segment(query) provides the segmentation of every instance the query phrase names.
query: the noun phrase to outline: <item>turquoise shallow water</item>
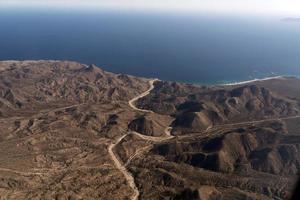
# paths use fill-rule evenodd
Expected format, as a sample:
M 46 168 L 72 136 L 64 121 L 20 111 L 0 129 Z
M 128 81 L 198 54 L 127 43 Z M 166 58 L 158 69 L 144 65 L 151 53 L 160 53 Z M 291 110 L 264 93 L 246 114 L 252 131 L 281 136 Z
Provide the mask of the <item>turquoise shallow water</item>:
M 0 10 L 0 60 L 17 60 L 40 59 L 73 60 L 89 64 L 93 63 L 109 71 L 148 77 L 156 77 L 161 79 L 193 83 L 210 84 L 234 82 L 281 75 L 300 75 L 300 23 L 282 21 L 278 18 L 256 18 L 221 16 L 172 14 L 146 13 L 133 13 L 100 11 L 26 10 Z

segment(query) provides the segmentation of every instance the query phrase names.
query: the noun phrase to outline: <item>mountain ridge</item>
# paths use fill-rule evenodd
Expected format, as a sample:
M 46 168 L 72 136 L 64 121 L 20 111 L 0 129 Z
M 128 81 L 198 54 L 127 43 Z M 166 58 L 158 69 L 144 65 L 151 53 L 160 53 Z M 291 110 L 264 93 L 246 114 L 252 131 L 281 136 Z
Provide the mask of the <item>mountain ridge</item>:
M 288 199 L 291 195 L 300 164 L 299 150 L 300 106 L 300 78 L 287 78 L 254 82 L 248 84 L 231 86 L 214 86 L 210 87 L 148 79 L 107 72 L 95 66 L 66 61 L 9 61 L 0 63 L 0 195 L 4 199 L 159 199 L 163 198 L 172 199 Z

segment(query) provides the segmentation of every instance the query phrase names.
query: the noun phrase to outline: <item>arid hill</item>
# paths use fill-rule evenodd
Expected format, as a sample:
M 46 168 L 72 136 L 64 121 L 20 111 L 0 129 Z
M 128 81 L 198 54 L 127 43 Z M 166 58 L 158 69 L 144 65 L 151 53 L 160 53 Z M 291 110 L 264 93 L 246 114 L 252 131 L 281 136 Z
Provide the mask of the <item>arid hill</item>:
M 178 83 L 160 82 L 156 84 L 156 89 L 149 95 L 143 99 L 139 100 L 138 104 L 141 108 L 153 110 L 155 112 L 163 114 L 163 113 L 167 113 L 175 117 L 175 119 L 172 126 L 174 127 L 173 132 L 175 134 L 181 134 L 201 131 L 206 129 L 215 125 L 234 123 L 255 120 L 291 116 L 299 114 L 299 101 L 274 92 L 267 88 L 251 84 L 232 87 L 222 87 L 200 88 L 195 86 L 187 85 L 186 87 Z
M 89 66 L 75 62 L 61 61 L 6 61 L 0 63 L 0 199 L 148 199 L 197 199 L 206 200 L 221 199 L 228 200 L 259 199 L 289 199 L 297 180 L 300 167 L 300 79 L 289 77 L 232 86 L 214 86 L 210 87 L 168 82 L 106 72 L 94 65 Z

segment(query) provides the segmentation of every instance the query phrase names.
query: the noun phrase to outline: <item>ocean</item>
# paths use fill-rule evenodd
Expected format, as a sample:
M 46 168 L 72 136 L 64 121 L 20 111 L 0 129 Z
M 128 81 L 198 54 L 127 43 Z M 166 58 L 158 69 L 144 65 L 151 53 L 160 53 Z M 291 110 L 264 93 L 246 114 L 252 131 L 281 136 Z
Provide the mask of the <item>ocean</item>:
M 105 11 L 81 11 L 17 9 L 0 9 L 0 60 L 31 60 L 36 59 L 71 60 L 89 64 L 95 64 L 108 71 L 146 77 L 153 77 L 166 80 L 200 84 L 216 84 L 236 82 L 282 75 L 300 75 L 300 22 L 283 20 L 279 17 L 267 17 L 225 16 L 202 14 L 165 13 Z

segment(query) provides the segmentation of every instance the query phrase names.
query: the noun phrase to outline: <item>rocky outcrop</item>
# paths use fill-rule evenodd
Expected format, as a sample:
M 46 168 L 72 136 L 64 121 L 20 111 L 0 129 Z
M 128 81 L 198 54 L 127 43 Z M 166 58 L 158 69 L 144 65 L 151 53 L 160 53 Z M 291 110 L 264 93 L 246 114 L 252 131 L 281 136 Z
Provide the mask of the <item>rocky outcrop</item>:
M 175 116 L 174 127 L 174 134 L 180 135 L 190 132 L 200 132 L 214 125 L 247 121 L 254 119 L 276 118 L 280 117 L 296 115 L 299 114 L 299 103 L 293 99 L 288 98 L 272 92 L 268 89 L 262 86 L 252 85 L 239 86 L 231 88 L 222 88 L 218 87 L 212 88 L 198 87 L 198 88 L 182 84 L 183 85 L 164 83 L 159 83 L 154 91 L 147 97 L 139 101 L 139 105 L 160 113 L 168 113 Z
M 211 139 L 190 143 L 192 144 L 180 143 L 173 143 L 155 146 L 154 152 L 167 158 L 175 162 L 184 162 L 196 167 L 202 168 L 214 171 L 218 171 L 228 173 L 232 173 L 238 171 L 244 171 L 246 174 L 250 170 L 254 170 L 267 173 L 279 175 L 292 174 L 296 175 L 300 166 L 299 146 L 294 143 L 295 141 L 300 142 L 300 137 L 294 137 L 292 142 L 288 140 L 289 136 L 285 136 L 284 129 L 281 129 L 282 132 L 268 128 L 259 128 L 255 129 L 247 128 L 245 129 L 239 129 L 231 131 L 220 136 L 209 138 Z
M 148 86 L 148 81 L 127 75 L 118 75 L 107 72 L 94 65 L 88 66 L 73 62 L 45 61 L 33 61 L 15 62 L 11 62 L 0 62 L 0 103 L 3 107 L 18 110 L 36 110 L 42 107 L 47 107 L 47 105 L 56 103 L 70 105 L 84 103 L 96 103 L 108 101 L 116 102 L 119 101 L 127 101 L 140 92 L 146 90 Z M 4 115 L 5 111 L 1 110 Z
M 145 135 L 153 136 L 154 132 L 153 127 L 153 122 L 150 120 L 149 120 L 143 116 L 134 120 L 129 124 L 128 128 L 133 131 L 144 134 Z
M 220 86 L 204 87 L 186 84 L 157 81 L 149 96 L 145 91 L 149 90 L 149 80 L 126 75 L 109 73 L 93 65 L 88 66 L 73 62 L 49 61 L 27 61 L 21 62 L 9 61 L 0 63 L 0 193 L 1 199 L 129 199 L 139 193 L 139 199 L 213 199 L 236 200 L 251 199 L 255 200 L 288 199 L 291 195 L 300 166 L 300 138 L 299 134 L 300 124 L 299 110 L 300 100 L 300 79 L 292 78 L 281 79 L 274 84 L 262 82 L 236 86 Z M 133 101 L 138 108 L 130 104 L 130 99 L 136 99 L 141 96 L 140 102 Z M 141 109 L 149 109 L 155 112 L 146 112 Z

